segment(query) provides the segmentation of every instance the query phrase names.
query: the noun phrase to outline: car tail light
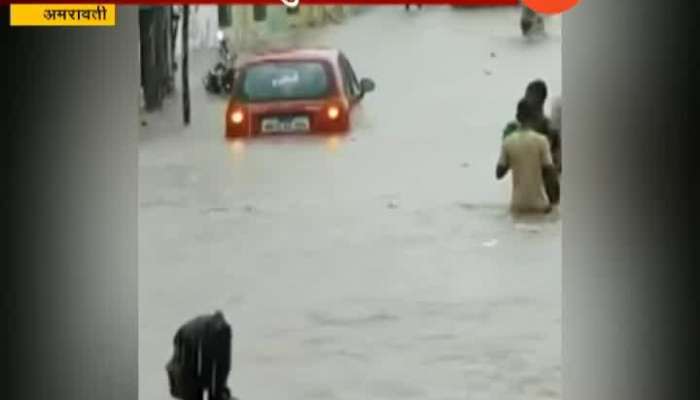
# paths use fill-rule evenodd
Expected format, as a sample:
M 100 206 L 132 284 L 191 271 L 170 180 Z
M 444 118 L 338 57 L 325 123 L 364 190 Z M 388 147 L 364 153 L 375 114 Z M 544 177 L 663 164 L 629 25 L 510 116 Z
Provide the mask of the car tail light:
M 242 123 L 244 119 L 244 115 L 243 111 L 239 109 L 235 109 L 230 115 L 230 119 L 233 124 L 238 124 Z
M 338 106 L 332 105 L 327 108 L 327 112 L 326 113 L 329 119 L 333 120 L 337 119 L 340 115 L 340 109 Z
M 334 121 L 338 120 L 342 117 L 345 108 L 342 99 L 333 98 L 329 100 L 326 104 L 324 111 L 325 115 L 328 120 Z

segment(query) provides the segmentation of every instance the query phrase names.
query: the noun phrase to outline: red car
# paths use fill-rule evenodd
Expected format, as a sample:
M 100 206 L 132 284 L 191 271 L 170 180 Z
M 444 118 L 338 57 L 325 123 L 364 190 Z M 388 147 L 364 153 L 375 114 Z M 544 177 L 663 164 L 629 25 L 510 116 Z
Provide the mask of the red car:
M 227 138 L 248 137 L 263 134 L 290 133 L 344 133 L 350 129 L 352 110 L 361 100 L 365 94 L 374 90 L 374 82 L 367 78 L 358 80 L 350 63 L 343 53 L 337 50 L 325 49 L 299 49 L 280 52 L 272 52 L 257 56 L 239 67 L 226 114 L 226 134 Z

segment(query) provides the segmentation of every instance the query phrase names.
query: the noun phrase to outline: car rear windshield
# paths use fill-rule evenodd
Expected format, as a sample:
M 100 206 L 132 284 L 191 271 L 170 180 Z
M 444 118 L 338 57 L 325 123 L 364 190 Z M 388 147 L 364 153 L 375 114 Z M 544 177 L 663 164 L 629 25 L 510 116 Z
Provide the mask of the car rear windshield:
M 245 101 L 253 102 L 312 99 L 322 98 L 327 96 L 331 87 L 327 70 L 322 62 L 310 61 L 297 62 L 271 62 L 250 66 L 244 71 L 242 81 L 238 87 L 237 93 L 238 97 Z

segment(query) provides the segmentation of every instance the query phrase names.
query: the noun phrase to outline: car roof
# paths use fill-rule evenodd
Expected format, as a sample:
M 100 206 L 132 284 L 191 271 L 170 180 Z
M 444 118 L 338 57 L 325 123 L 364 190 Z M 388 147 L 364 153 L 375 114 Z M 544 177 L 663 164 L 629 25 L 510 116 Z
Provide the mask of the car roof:
M 330 48 L 294 48 L 292 49 L 286 49 L 270 50 L 260 53 L 253 54 L 245 58 L 241 64 L 242 67 L 250 64 L 254 64 L 271 61 L 314 60 L 323 60 L 334 64 L 340 52 L 339 50 Z

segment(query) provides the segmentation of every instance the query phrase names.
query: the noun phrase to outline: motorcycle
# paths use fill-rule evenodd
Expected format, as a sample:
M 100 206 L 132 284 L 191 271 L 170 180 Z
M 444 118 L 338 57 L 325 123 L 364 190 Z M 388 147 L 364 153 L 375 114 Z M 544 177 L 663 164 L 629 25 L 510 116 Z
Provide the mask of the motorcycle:
M 222 31 L 217 31 L 217 37 L 219 44 L 219 60 L 213 68 L 209 71 L 203 80 L 205 88 L 209 93 L 216 94 L 230 94 L 233 88 L 235 73 L 234 65 L 237 57 L 235 53 L 230 50 L 227 40 Z

